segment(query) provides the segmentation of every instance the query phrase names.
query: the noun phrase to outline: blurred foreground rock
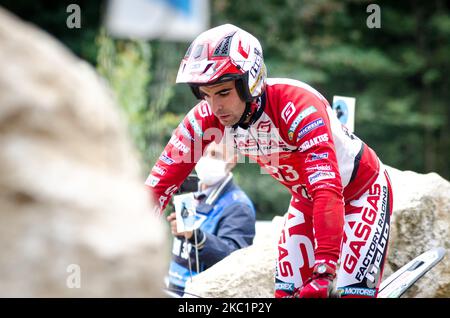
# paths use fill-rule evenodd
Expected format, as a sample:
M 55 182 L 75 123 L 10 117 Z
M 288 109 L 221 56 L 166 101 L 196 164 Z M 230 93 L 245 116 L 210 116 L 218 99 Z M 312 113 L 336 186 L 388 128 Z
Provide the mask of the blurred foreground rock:
M 401 171 L 391 168 L 389 170 L 394 190 L 394 204 L 388 260 L 386 264 L 384 278 L 420 254 L 434 247 L 441 246 L 447 249 L 447 254 L 444 260 L 418 281 L 403 297 L 450 297 L 450 183 L 435 173 L 421 174 L 410 171 Z M 228 257 L 194 278 L 192 283 L 186 288 L 187 292 L 204 297 L 273 297 L 273 281 L 278 237 L 283 221 L 282 217 L 275 217 L 272 227 L 266 227 L 264 231 L 257 232 L 254 245 L 244 249 L 236 251 Z
M 136 154 L 128 138 L 127 132 L 112 98 L 91 67 L 74 56 L 48 35 L 19 20 L 0 8 L 0 255 L 0 297 L 146 297 L 161 296 L 162 279 L 167 268 L 168 256 L 164 227 L 152 216 L 148 193 L 144 187 Z

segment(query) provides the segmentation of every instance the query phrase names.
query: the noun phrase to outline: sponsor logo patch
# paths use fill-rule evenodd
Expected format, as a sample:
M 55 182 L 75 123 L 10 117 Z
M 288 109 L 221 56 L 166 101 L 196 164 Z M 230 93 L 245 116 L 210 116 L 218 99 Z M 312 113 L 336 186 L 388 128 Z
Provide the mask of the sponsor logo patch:
M 290 119 L 294 114 L 296 110 L 294 105 L 290 100 L 285 106 L 282 111 L 281 114 L 281 116 L 285 123 L 287 124 Z
M 326 153 L 310 153 L 308 154 L 306 160 L 305 158 L 305 163 L 320 160 L 329 158 L 328 157 L 328 152 L 324 152 Z
M 184 143 L 179 140 L 177 136 L 173 135 L 170 140 L 170 144 L 171 144 L 176 148 L 186 154 L 187 153 L 190 151 L 190 148 L 184 144 Z
M 349 295 L 366 296 L 371 297 L 375 297 L 375 295 L 376 289 L 366 288 L 349 287 L 345 287 L 343 288 L 339 288 L 338 291 L 339 292 L 341 296 Z
M 296 129 L 302 120 L 311 114 L 317 111 L 317 110 L 314 106 L 310 106 L 304 110 L 295 118 L 288 131 L 288 134 L 289 140 L 292 140 Z
M 254 49 L 255 59 L 254 63 L 251 68 L 249 72 L 251 76 L 255 79 L 257 78 L 259 73 L 260 73 L 261 67 L 263 63 L 262 62 L 262 53 L 255 47 Z M 249 90 L 252 92 L 252 89 Z
M 312 174 L 308 177 L 308 180 L 311 185 L 321 180 L 335 178 L 335 173 L 333 172 L 329 172 L 319 171 Z
M 159 158 L 160 160 L 169 165 L 172 165 L 175 161 L 171 158 L 168 156 L 166 151 L 164 151 Z
M 281 290 L 293 292 L 294 290 L 294 284 L 292 283 L 276 283 L 275 285 L 275 289 L 277 290 Z
M 150 175 L 146 181 L 145 185 L 146 184 L 150 186 L 151 187 L 155 187 L 159 182 L 160 180 L 161 179 L 152 175 Z
M 180 131 L 182 132 L 183 136 L 187 137 L 189 140 L 194 141 L 194 139 L 191 134 L 182 122 L 179 126 Z
M 312 131 L 319 127 L 324 126 L 324 122 L 322 118 L 319 118 L 308 124 L 300 129 L 300 130 L 297 137 L 297 141 L 298 141 L 304 137 L 306 135 Z
M 158 174 L 162 176 L 166 174 L 167 170 L 164 168 L 157 164 L 153 167 L 152 171 L 153 171 Z
M 299 148 L 300 152 L 303 152 L 318 144 L 323 142 L 327 142 L 329 139 L 329 137 L 327 133 L 320 135 L 310 139 L 304 142 Z
M 331 166 L 330 164 L 326 164 L 322 165 L 316 164 L 315 166 L 309 167 L 306 168 L 306 171 L 332 171 Z
M 193 111 L 191 111 L 190 113 L 189 111 L 188 118 L 189 122 L 191 125 L 195 133 L 200 137 L 202 137 L 204 133 L 197 121 L 196 119 Z

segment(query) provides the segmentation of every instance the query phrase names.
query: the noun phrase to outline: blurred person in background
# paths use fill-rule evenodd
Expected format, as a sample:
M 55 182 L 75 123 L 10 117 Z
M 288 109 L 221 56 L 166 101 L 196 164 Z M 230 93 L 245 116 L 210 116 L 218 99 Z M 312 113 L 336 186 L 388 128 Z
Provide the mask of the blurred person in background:
M 175 131 L 156 164 L 165 171 L 163 176 L 153 169 L 146 183 L 151 189 L 160 211 L 164 210 L 168 200 L 194 167 L 206 146 L 213 141 L 231 144 L 242 153 L 255 161 L 274 178 L 287 187 L 292 196 L 278 244 L 275 281 L 275 297 L 300 297 L 323 298 L 333 296 L 335 282 L 340 297 L 377 297 L 386 258 L 392 208 L 392 190 L 386 169 L 374 151 L 342 125 L 326 99 L 315 89 L 303 82 L 285 78 L 267 78 L 261 45 L 253 35 L 231 24 L 226 24 L 203 32 L 191 44 L 182 60 L 177 77 L 177 83 L 187 83 L 200 102 L 191 109 Z
M 232 149 L 227 148 L 224 144 L 211 143 L 207 148 L 204 155 L 198 162 L 195 168 L 199 180 L 197 192 L 193 193 L 196 205 L 195 223 L 197 228 L 193 231 L 177 232 L 176 212 L 172 212 L 167 217 L 173 238 L 172 258 L 168 275 L 168 290 L 182 296 L 184 292 L 186 282 L 193 276 L 197 275 L 196 252 L 199 260 L 198 269 L 202 272 L 227 256 L 235 250 L 252 245 L 255 234 L 255 212 L 253 204 L 246 194 L 233 182 L 233 175 L 231 171 L 236 165 L 237 159 Z

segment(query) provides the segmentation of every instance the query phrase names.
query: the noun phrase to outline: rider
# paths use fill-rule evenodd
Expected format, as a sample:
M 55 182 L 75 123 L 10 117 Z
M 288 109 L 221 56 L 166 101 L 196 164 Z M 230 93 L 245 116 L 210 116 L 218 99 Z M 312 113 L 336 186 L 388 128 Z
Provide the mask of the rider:
M 207 143 L 221 141 L 233 144 L 237 150 L 254 160 L 265 170 L 290 190 L 292 196 L 278 244 L 278 256 L 276 266 L 275 297 L 329 297 L 338 266 L 336 285 L 341 297 L 376 297 L 386 258 L 392 200 L 392 191 L 386 170 L 374 151 L 341 124 L 326 99 L 312 87 L 300 81 L 283 78 L 267 78 L 261 45 L 254 36 L 236 26 L 225 24 L 204 32 L 193 41 L 182 60 L 177 77 L 177 83 L 188 83 L 199 102 L 185 117 L 174 132 L 156 164 L 164 170 L 153 170 L 145 183 L 150 186 L 161 211 L 165 208 L 168 200 L 194 167 Z

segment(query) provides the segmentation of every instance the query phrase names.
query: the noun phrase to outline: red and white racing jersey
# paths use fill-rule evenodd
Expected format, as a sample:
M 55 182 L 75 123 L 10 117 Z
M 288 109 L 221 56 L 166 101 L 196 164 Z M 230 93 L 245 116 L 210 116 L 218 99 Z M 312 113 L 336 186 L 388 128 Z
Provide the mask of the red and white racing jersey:
M 228 127 L 224 127 L 212 113 L 206 101 L 201 101 L 189 112 L 174 132 L 170 140 L 151 172 L 146 183 L 152 190 L 162 212 L 169 199 L 192 170 L 202 154 L 204 148 L 213 140 L 217 142 L 223 139 L 227 143 L 231 143 L 244 155 L 251 158 L 275 178 L 289 189 L 292 194 L 291 205 L 300 207 L 310 205 L 313 216 L 316 242 L 315 259 L 325 258 L 337 261 L 343 234 L 344 204 L 364 193 L 378 175 L 379 163 L 376 153 L 342 125 L 327 101 L 320 93 L 305 83 L 290 79 L 272 78 L 267 80 L 265 95 L 258 101 L 264 103 L 262 115 L 247 129 Z

